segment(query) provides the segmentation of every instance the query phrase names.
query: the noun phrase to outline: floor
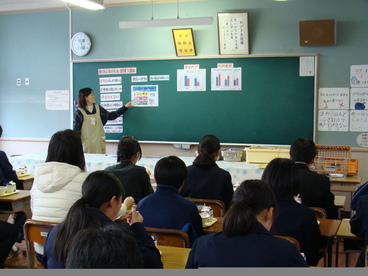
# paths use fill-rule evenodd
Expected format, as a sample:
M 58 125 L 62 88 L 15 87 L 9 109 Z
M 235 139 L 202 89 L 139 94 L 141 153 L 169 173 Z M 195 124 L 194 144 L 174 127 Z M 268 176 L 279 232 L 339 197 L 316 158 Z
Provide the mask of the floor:
M 28 268 L 28 264 L 26 256 L 26 249 L 24 241 L 21 243 L 16 243 L 16 244 L 20 249 L 17 256 L 8 259 L 5 263 L 6 269 L 26 269 Z M 336 267 L 346 267 L 345 264 L 345 253 L 343 250 L 343 241 L 339 241 L 338 260 L 338 266 Z M 349 256 L 349 262 L 348 267 L 355 267 L 356 262 L 359 255 L 359 253 L 350 253 Z M 333 251 L 332 266 L 335 267 L 336 245 L 336 239 L 335 242 L 333 246 Z M 319 263 L 317 267 L 324 267 L 324 258 L 322 258 Z M 35 263 L 39 262 L 36 259 Z

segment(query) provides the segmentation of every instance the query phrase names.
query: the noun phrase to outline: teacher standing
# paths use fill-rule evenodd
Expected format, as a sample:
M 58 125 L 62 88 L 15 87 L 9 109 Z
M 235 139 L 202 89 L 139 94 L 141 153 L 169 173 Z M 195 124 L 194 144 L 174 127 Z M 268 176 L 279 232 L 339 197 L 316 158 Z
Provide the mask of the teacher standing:
M 78 110 L 76 111 L 73 129 L 80 133 L 85 153 L 106 153 L 105 137 L 104 126 L 108 120 L 113 120 L 125 113 L 130 108 L 133 106 L 131 101 L 126 104 L 117 110 L 112 112 L 107 111 L 106 109 L 96 103 L 96 99 L 93 90 L 90 88 L 84 88 L 79 91 L 78 100 Z

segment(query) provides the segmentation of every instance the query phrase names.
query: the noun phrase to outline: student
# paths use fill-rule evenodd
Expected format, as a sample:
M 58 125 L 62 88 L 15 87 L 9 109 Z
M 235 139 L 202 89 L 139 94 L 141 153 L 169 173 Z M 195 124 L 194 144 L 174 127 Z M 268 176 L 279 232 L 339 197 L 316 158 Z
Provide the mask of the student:
M 125 136 L 120 139 L 118 146 L 117 155 L 117 161 L 119 164 L 108 167 L 105 170 L 114 174 L 121 182 L 125 190 L 126 195 L 134 198 L 136 205 L 142 198 L 151 194 L 154 192 L 152 186 L 150 182 L 150 178 L 145 168 L 140 166 L 136 165 L 137 161 L 142 157 L 142 151 L 139 142 L 135 138 L 131 136 Z
M 202 220 L 198 212 L 198 209 L 194 202 L 188 200 L 179 195 L 179 192 L 183 185 L 187 175 L 186 166 L 184 162 L 179 158 L 175 156 L 169 156 L 161 159 L 156 163 L 154 170 L 154 175 L 157 185 L 156 191 L 152 194 L 142 199 L 138 204 L 137 209 L 145 218 L 143 224 L 147 227 L 174 229 L 182 230 L 188 233 L 191 242 L 194 242 L 197 237 L 203 234 Z
M 225 215 L 222 227 L 222 232 L 205 235 L 197 239 L 191 250 L 185 268 L 216 267 L 306 267 L 308 266 L 295 245 L 286 240 L 274 237 L 270 232 L 273 220 L 277 212 L 277 206 L 274 194 L 269 186 L 263 180 L 246 180 L 236 189 L 233 199 L 233 203 Z
M 357 261 L 356 266 L 359 267 L 364 267 L 365 265 L 365 250 L 367 245 L 368 247 L 368 195 L 364 195 L 360 196 L 357 202 L 357 207 L 356 212 L 350 220 L 351 232 L 356 235 L 365 239 L 364 246 L 362 251 Z
M 220 143 L 217 137 L 213 135 L 206 135 L 200 139 L 198 147 L 198 155 L 191 166 L 187 167 L 188 175 L 184 186 L 179 193 L 184 197 L 207 199 L 214 199 L 221 200 L 225 205 L 227 210 L 230 206 L 230 203 L 234 192 L 230 173 L 222 169 L 216 164 L 220 151 Z
M 300 177 L 297 165 L 292 160 L 285 158 L 274 158 L 266 167 L 262 176 L 262 180 L 269 184 L 273 190 L 276 197 L 279 210 L 278 216 L 274 222 L 272 231 L 277 235 L 290 236 L 296 239 L 300 244 L 300 251 L 305 254 L 307 263 L 311 266 L 317 266 L 318 263 L 322 255 L 319 250 L 321 243 L 321 235 L 317 220 L 313 210 L 306 206 L 297 202 L 294 198 L 298 193 L 300 185 Z
M 4 264 L 15 242 L 17 241 L 18 237 L 18 228 L 14 225 L 4 221 L 0 221 L 0 269 L 4 268 Z
M 112 174 L 102 170 L 90 173 L 82 185 L 82 197 L 75 202 L 71 207 L 65 219 L 51 230 L 48 234 L 45 245 L 44 256 L 44 262 L 45 268 L 65 268 L 67 258 L 73 243 L 73 239 L 80 230 L 91 228 L 97 228 L 112 224 L 118 225 L 130 233 L 138 243 L 143 260 L 143 266 L 146 268 L 162 268 L 163 266 L 160 258 L 160 254 L 151 237 L 142 224 L 143 218 L 134 208 L 128 216 L 126 222 L 120 223 L 114 222 L 118 215 L 121 207 L 124 196 L 124 189 L 119 180 Z
M 20 184 L 16 173 L 13 169 L 12 164 L 10 163 L 8 158 L 5 152 L 0 150 L 0 185 L 5 187 L 7 183 L 11 181 L 15 182 L 17 184 L 17 188 L 18 190 Z M 0 127 L 0 139 L 2 136 L 3 130 L 1 124 Z
M 73 129 L 81 134 L 82 141 L 85 153 L 106 153 L 105 134 L 103 126 L 107 123 L 108 120 L 113 120 L 124 114 L 127 110 L 133 106 L 131 101 L 126 104 L 117 110 L 112 112 L 108 111 L 96 103 L 96 99 L 93 90 L 90 88 L 84 88 L 79 91 L 78 108 L 76 112 L 73 127 Z
M 307 206 L 312 207 L 320 207 L 325 210 L 329 219 L 338 219 L 338 208 L 334 205 L 335 196 L 330 190 L 330 179 L 326 176 L 310 170 L 309 166 L 313 161 L 317 153 L 315 143 L 309 139 L 299 138 L 294 140 L 290 148 L 290 158 L 297 164 L 301 177 L 301 181 L 300 192 L 299 192 L 302 203 Z
M 119 226 L 114 224 L 109 224 L 101 228 L 90 228 L 84 229 L 78 232 L 73 239 L 66 261 L 66 268 L 75 269 L 106 268 L 142 268 L 143 262 L 139 247 L 136 241 L 132 235 Z

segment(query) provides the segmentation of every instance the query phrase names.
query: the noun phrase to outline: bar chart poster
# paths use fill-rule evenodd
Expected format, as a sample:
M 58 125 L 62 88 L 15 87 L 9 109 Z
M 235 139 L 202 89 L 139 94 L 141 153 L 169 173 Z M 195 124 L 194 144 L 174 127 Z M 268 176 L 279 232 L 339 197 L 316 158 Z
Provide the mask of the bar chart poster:
M 177 71 L 177 91 L 206 91 L 206 69 L 200 69 L 190 70 L 180 69 L 178 70 Z
M 238 67 L 240 68 L 212 68 L 211 71 L 211 90 L 241 90 L 242 88 L 242 68 Z

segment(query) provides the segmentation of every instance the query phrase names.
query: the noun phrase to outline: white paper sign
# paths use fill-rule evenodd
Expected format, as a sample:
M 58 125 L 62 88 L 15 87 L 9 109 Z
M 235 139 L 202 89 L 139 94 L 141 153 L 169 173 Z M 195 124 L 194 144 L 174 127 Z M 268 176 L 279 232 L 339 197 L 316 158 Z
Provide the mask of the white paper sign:
M 45 98 L 46 108 L 48 110 L 69 110 L 69 90 L 47 90 L 45 94 Z
M 353 65 L 351 66 L 350 75 L 350 86 L 353 87 L 368 87 L 368 65 Z
M 318 113 L 318 130 L 321 131 L 348 131 L 349 119 L 349 111 L 347 110 L 319 110 Z
M 315 61 L 313 56 L 311 57 L 300 57 L 300 76 L 314 76 L 315 72 Z
M 350 91 L 351 99 L 350 103 L 351 101 L 350 107 L 351 109 L 362 110 L 366 109 L 366 107 L 368 104 L 368 88 L 351 88 L 351 93 Z
M 351 111 L 350 112 L 350 131 L 359 132 L 363 132 L 368 131 L 368 110 L 353 110 Z
M 318 109 L 349 109 L 349 88 L 320 88 L 318 94 L 319 94 L 318 101 Z

